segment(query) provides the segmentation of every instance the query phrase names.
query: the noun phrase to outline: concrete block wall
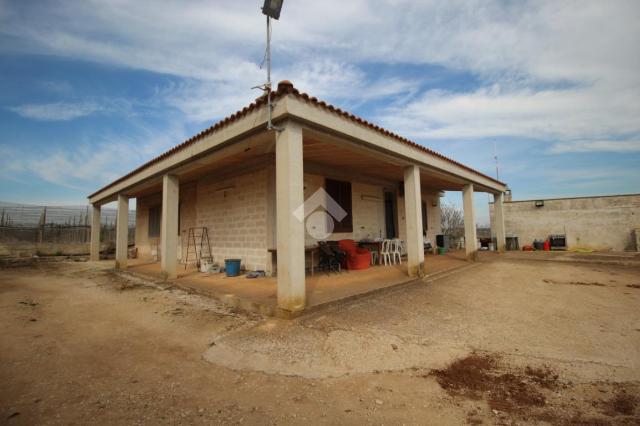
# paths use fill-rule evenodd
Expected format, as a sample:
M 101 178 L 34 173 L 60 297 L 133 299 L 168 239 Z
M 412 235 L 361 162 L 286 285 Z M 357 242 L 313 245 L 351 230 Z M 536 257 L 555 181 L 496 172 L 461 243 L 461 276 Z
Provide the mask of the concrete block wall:
M 244 267 L 250 270 L 266 270 L 268 261 L 267 242 L 267 168 L 239 176 L 221 180 L 213 177 L 200 180 L 197 184 L 197 201 L 195 208 L 196 226 L 208 228 L 209 235 L 214 261 L 222 264 L 225 258 L 240 258 Z
M 180 186 L 180 245 L 177 257 L 183 261 L 186 255 L 188 231 L 190 227 L 207 227 L 214 261 L 222 264 L 225 258 L 240 258 L 245 268 L 252 270 L 271 270 L 271 257 L 267 249 L 275 245 L 275 211 L 268 212 L 273 208 L 273 185 L 269 185 L 269 179 L 274 179 L 273 170 L 266 167 L 250 173 L 223 179 L 213 176 Z M 381 235 L 386 237 L 384 203 L 384 190 L 382 186 L 352 181 L 353 233 L 332 233 L 327 240 L 376 238 Z M 161 194 L 157 193 L 137 199 L 136 218 L 136 243 L 139 257 L 151 259 L 153 250 L 159 250 L 160 237 L 148 238 L 149 209 L 161 204 Z M 425 192 L 422 199 L 427 202 L 428 222 L 427 238 L 435 243 L 435 235 L 440 233 L 440 223 L 439 194 Z M 312 174 L 304 174 L 305 200 L 324 184 L 325 176 Z M 404 215 L 404 198 L 397 197 L 399 238 L 406 238 Z M 307 232 L 305 244 L 312 245 L 317 242 Z
M 188 233 L 189 227 L 207 227 L 214 261 L 222 265 L 225 258 L 240 258 L 244 267 L 251 270 L 267 268 L 266 224 L 267 208 L 266 194 L 267 178 L 266 169 L 251 173 L 221 180 L 214 177 L 209 177 L 180 186 L 180 243 L 178 249 L 178 258 L 182 261 L 186 259 Z M 149 209 L 155 206 L 161 205 L 161 192 L 137 199 L 136 216 L 136 245 L 139 257 L 151 260 L 153 250 L 159 251 L 160 237 L 148 237 Z M 221 188 L 230 188 L 224 191 Z
M 180 186 L 179 228 L 180 234 L 178 249 L 178 259 L 185 262 L 186 258 L 188 232 L 189 228 L 197 226 L 197 217 L 196 206 L 198 201 L 197 194 L 197 183 L 193 182 Z
M 89 252 L 89 243 L 40 243 L 18 242 L 0 242 L 0 258 L 5 257 L 31 257 L 34 255 L 50 256 L 59 255 L 87 255 Z M 102 243 L 100 249 L 105 250 L 114 246 L 109 243 Z
M 384 190 L 382 187 L 354 182 L 352 184 L 352 204 L 354 218 L 353 225 L 353 236 L 355 240 L 366 239 L 371 239 L 385 236 L 384 203 Z
M 149 215 L 149 209 L 157 206 L 161 206 L 162 200 L 162 193 L 156 193 L 148 196 L 138 198 L 136 202 L 136 221 L 135 242 L 138 249 L 138 256 L 145 259 L 152 259 L 152 251 L 156 251 L 160 258 L 160 237 L 148 237 Z M 184 184 L 180 186 L 180 243 L 178 247 L 178 259 L 182 260 L 184 252 L 186 255 L 186 247 L 187 235 L 189 227 L 196 226 L 196 213 L 195 208 L 197 201 L 197 182 Z
M 625 251 L 637 249 L 633 230 L 640 227 L 640 195 L 623 195 L 619 196 L 611 196 L 553 199 L 544 200 L 544 207 L 535 207 L 535 200 L 504 202 L 505 228 L 507 235 L 517 236 L 521 245 L 532 243 L 534 239 L 545 239 L 551 234 L 566 234 L 569 248 L 582 247 L 603 250 Z M 493 224 L 493 204 L 490 204 L 490 217 Z
M 149 209 L 162 204 L 162 197 L 161 193 L 155 193 L 147 196 L 136 198 L 136 219 L 135 240 L 135 244 L 138 251 L 138 257 L 145 259 L 152 259 L 152 251 L 156 251 L 159 257 L 160 237 L 148 237 L 149 217 Z

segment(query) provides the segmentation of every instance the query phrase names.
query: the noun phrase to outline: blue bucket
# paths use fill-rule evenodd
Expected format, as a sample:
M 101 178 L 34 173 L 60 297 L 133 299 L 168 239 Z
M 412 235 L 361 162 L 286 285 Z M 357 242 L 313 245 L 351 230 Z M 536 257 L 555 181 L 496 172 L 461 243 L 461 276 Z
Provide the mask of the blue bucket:
M 234 277 L 239 275 L 240 273 L 241 260 L 239 259 L 225 259 L 225 267 L 226 275 L 229 277 Z

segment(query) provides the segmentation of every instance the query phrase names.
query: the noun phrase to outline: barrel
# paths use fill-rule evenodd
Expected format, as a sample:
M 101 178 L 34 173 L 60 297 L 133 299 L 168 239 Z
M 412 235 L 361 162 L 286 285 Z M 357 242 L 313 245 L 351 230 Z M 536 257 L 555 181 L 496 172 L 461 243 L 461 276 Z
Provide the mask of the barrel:
M 234 277 L 239 275 L 240 273 L 241 260 L 239 259 L 225 259 L 225 271 L 227 276 L 230 277 Z

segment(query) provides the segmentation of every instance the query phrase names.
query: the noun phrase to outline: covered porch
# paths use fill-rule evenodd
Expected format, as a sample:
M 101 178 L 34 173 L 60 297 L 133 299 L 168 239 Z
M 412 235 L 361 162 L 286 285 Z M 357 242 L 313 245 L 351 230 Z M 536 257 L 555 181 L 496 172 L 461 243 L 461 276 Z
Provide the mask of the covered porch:
M 280 83 L 272 116 L 277 129 L 265 129 L 266 109 L 251 107 L 238 113 L 90 196 L 94 211 L 94 225 L 99 225 L 100 205 L 115 200 L 118 206 L 118 223 L 126 224 L 129 198 L 137 198 L 136 245 L 159 258 L 160 264 L 135 267 L 170 280 L 186 280 L 203 288 L 239 292 L 251 285 L 246 297 L 272 298 L 278 310 L 294 313 L 342 295 L 346 297 L 423 277 L 439 262 L 438 257 L 425 256 L 425 236 L 435 245 L 435 235 L 439 233 L 439 194 L 443 191 L 462 192 L 465 221 L 465 259 L 474 260 L 477 250 L 477 244 L 473 198 L 474 191 L 491 192 L 495 198 L 498 247 L 503 247 L 504 231 L 501 220 L 502 194 L 506 186 L 471 169 L 344 112 L 299 94 L 289 83 Z M 394 238 L 403 241 L 403 263 L 395 267 L 377 267 L 337 274 L 307 275 L 306 248 L 327 240 L 376 240 Z M 247 270 L 265 270 L 268 276 L 277 269 L 277 276 L 266 278 L 257 285 L 255 280 L 206 277 L 181 273 L 188 249 L 184 240 L 190 227 L 206 227 L 213 242 L 212 256 L 218 264 L 228 257 L 240 258 Z M 126 226 L 117 227 L 116 268 L 127 269 Z M 98 259 L 99 236 L 92 232 L 92 259 Z M 345 212 L 344 216 L 331 210 L 332 202 Z M 271 254 L 277 252 L 276 267 L 272 268 Z M 152 223 L 157 224 L 157 233 L 151 234 Z M 341 286 L 340 280 L 351 284 Z

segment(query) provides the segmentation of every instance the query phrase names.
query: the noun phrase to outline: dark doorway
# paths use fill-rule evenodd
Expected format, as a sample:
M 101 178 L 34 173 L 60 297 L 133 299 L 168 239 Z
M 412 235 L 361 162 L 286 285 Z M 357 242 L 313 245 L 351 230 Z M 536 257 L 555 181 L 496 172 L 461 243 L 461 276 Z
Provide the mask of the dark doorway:
M 347 214 L 341 221 L 336 221 L 334 225 L 333 232 L 344 232 L 349 233 L 353 232 L 352 198 L 352 188 L 350 182 L 334 180 L 326 178 L 325 182 L 325 186 L 327 194 L 331 197 L 344 209 Z
M 428 229 L 427 210 L 427 205 L 425 201 L 423 201 L 421 202 L 422 210 L 422 222 L 423 232 L 426 232 Z
M 395 215 L 395 194 L 391 192 L 385 192 L 384 195 L 385 217 L 386 233 L 386 237 L 390 239 L 397 238 L 396 226 Z

